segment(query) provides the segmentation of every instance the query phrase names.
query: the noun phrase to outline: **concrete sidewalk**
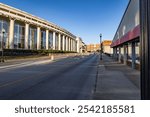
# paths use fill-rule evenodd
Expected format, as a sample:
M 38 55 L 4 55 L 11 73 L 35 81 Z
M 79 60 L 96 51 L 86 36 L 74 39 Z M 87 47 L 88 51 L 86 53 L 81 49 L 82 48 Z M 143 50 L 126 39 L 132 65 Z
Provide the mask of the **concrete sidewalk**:
M 93 99 L 98 100 L 139 100 L 140 98 L 140 71 L 135 70 L 125 65 L 121 64 L 116 61 L 115 61 L 110 57 L 106 56 L 108 55 L 103 55 L 103 59 L 100 63 L 98 67 L 98 72 L 95 90 L 95 92 L 93 96 Z

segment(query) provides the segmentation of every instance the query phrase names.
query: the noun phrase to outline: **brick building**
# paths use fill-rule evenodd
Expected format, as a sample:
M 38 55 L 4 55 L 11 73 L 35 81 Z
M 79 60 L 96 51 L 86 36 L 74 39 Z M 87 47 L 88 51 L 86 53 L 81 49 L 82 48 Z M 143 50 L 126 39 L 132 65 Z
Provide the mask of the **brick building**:
M 86 49 L 88 53 L 89 52 L 95 52 L 100 50 L 100 44 L 91 44 L 87 45 Z
M 103 53 L 112 54 L 113 52 L 112 48 L 110 47 L 112 43 L 112 41 L 110 40 L 104 40 L 102 43 Z M 90 44 L 88 45 L 87 46 L 87 50 L 86 48 L 87 52 L 96 52 L 100 50 L 100 44 Z

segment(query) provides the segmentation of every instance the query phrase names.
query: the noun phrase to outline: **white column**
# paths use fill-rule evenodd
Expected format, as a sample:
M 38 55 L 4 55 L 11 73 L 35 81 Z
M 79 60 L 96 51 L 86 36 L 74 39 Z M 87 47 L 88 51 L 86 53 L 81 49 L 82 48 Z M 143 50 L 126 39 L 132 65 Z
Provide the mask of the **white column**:
M 68 37 L 66 37 L 66 51 L 68 51 Z
M 41 48 L 41 31 L 40 27 L 37 27 L 37 50 L 40 50 Z
M 58 50 L 61 50 L 61 34 L 59 32 L 58 39 L 59 42 L 57 43 L 59 43 Z
M 29 33 L 29 24 L 27 22 L 25 25 L 25 49 L 28 49 L 28 45 Z
M 9 48 L 12 49 L 14 48 L 14 19 L 10 19 L 10 23 L 9 36 Z
M 73 51 L 75 51 L 75 40 L 73 38 Z
M 72 52 L 74 48 L 73 47 L 73 38 L 72 41 Z
M 63 34 L 63 52 L 65 49 L 65 36 Z
M 72 41 L 72 52 L 74 48 L 73 47 L 73 38 Z
M 53 50 L 57 49 L 56 48 L 56 32 L 53 32 Z
M 74 39 L 74 51 L 76 51 L 76 45 L 75 47 L 76 41 Z
M 76 41 L 74 39 L 74 50 L 76 53 Z
M 74 40 L 72 38 L 72 51 L 74 51 Z
M 79 43 L 80 41 L 78 37 L 77 40 L 77 52 L 80 53 L 80 48 L 79 44 L 81 43 Z
M 50 30 L 46 29 L 46 50 L 50 49 L 49 48 L 49 31 Z

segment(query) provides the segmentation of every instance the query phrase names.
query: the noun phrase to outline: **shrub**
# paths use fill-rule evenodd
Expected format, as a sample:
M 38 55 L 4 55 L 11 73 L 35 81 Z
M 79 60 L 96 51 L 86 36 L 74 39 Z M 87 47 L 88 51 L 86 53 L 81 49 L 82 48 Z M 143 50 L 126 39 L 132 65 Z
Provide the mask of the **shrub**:
M 22 56 L 37 55 L 48 55 L 50 53 L 77 53 L 73 51 L 69 51 L 55 50 L 31 50 L 17 49 L 4 49 L 4 56 Z

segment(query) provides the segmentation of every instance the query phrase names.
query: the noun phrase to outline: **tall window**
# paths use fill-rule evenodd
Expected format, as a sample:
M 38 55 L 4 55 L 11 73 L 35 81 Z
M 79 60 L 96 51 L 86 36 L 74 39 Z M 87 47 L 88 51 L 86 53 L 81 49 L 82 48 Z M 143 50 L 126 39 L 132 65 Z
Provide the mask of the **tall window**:
M 53 43 L 53 33 L 51 32 L 49 32 L 49 40 L 48 41 L 49 45 L 48 43 L 49 49 L 52 49 Z
M 55 43 L 55 49 L 58 50 L 58 34 L 56 34 Z
M 20 24 L 16 23 L 14 29 L 14 48 L 17 49 L 24 49 L 24 44 L 25 46 L 24 42 L 25 38 L 25 26 L 24 26 Z
M 64 37 L 64 50 L 66 50 L 66 37 Z
M 46 31 L 41 31 L 41 49 L 46 49 Z
M 2 20 L 0 19 L 0 50 L 2 47 L 1 47 L 1 42 L 3 42 L 2 46 L 3 45 L 3 48 L 9 48 L 8 46 L 9 46 L 9 39 L 8 39 L 8 36 L 9 36 L 9 23 L 6 21 L 5 20 Z M 4 33 L 3 33 L 4 30 Z M 3 34 L 5 34 L 3 35 Z
M 60 43 L 61 47 L 61 50 L 63 50 L 63 36 L 61 34 L 61 45 Z
M 30 27 L 29 30 L 29 34 L 28 47 L 30 49 L 37 49 L 37 29 L 35 28 Z
M 70 39 L 70 49 L 72 52 L 72 39 Z

